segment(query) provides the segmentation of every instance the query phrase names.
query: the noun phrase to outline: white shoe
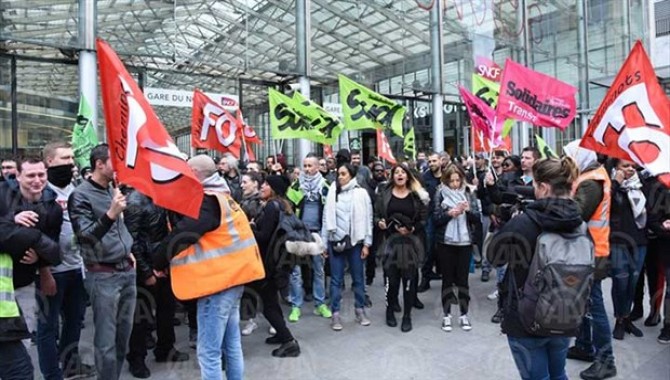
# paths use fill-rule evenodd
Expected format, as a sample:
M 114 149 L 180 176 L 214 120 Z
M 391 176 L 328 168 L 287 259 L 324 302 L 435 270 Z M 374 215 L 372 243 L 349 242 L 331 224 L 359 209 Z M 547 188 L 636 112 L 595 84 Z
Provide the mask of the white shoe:
M 242 328 L 241 333 L 243 336 L 247 336 L 252 334 L 254 330 L 258 327 L 257 323 L 252 319 L 249 319 L 246 323 L 244 327 Z
M 498 290 L 495 290 L 495 291 L 488 295 L 487 294 L 487 299 L 492 300 L 496 300 L 498 298 L 499 294 Z
M 446 332 L 451 332 L 452 330 L 452 324 L 451 319 L 452 319 L 451 315 L 446 315 L 448 316 L 443 317 L 442 325 L 441 329 Z
M 276 333 L 276 329 L 271 326 L 269 328 L 269 334 L 274 336 L 275 334 L 276 336 L 277 331 Z
M 459 323 L 461 327 L 464 331 L 470 331 L 472 328 L 469 319 L 467 315 L 463 315 L 459 317 Z

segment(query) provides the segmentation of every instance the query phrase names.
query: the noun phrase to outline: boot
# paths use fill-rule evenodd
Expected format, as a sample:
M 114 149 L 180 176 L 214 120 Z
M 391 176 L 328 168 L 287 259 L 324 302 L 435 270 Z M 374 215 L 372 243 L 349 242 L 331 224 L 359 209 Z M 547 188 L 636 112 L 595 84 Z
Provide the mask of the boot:
M 277 357 L 283 358 L 288 357 L 298 357 L 301 351 L 297 340 L 293 339 L 293 340 L 284 343 L 278 348 L 272 351 L 272 356 Z
M 148 378 L 152 375 L 150 371 L 143 360 L 139 359 L 129 360 L 129 371 L 133 377 L 143 379 Z
M 625 332 L 626 332 L 633 335 L 637 337 L 643 337 L 643 332 L 637 327 L 633 324 L 631 319 L 630 318 L 626 318 L 625 320 L 624 318 L 624 328 Z
M 404 332 L 408 332 L 412 330 L 412 326 L 411 317 L 409 316 L 404 316 L 402 319 L 401 327 L 401 331 Z
M 391 307 L 387 307 L 386 310 L 386 324 L 390 327 L 396 327 L 397 325 L 397 321 L 395 317 L 393 309 Z
M 417 289 L 417 293 L 421 293 L 425 292 L 430 289 L 430 281 L 427 277 L 423 277 Z

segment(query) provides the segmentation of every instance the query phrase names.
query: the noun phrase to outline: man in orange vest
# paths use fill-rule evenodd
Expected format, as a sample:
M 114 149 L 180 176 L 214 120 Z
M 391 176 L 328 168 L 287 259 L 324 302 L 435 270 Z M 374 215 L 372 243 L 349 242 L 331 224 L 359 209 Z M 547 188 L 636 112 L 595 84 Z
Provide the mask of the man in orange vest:
M 607 277 L 608 270 L 607 266 L 610 250 L 609 246 L 611 197 L 611 181 L 607 172 L 597 158 L 594 152 L 578 147 L 579 141 L 568 144 L 563 151 L 576 161 L 580 170 L 580 175 L 575 186 L 575 200 L 580 206 L 583 220 L 587 223 L 590 234 L 594 242 L 596 265 L 590 299 L 591 301 L 589 315 L 585 316 L 574 346 L 569 349 L 567 357 L 571 359 L 593 362 L 591 366 L 579 374 L 581 378 L 587 380 L 599 380 L 616 376 L 616 369 L 612 347 L 612 336 L 604 304 L 602 293 L 602 280 Z
M 153 258 L 154 270 L 163 271 L 169 266 L 172 285 L 175 296 L 181 300 L 197 299 L 197 316 L 198 328 L 197 353 L 202 379 L 222 379 L 222 348 L 225 353 L 227 379 L 242 379 L 244 370 L 239 323 L 240 299 L 243 293 L 244 284 L 264 277 L 263 267 L 255 240 L 247 219 L 242 210 L 233 200 L 225 180 L 218 174 L 213 159 L 205 155 L 197 155 L 187 162 L 203 186 L 205 193 L 198 219 L 184 217 L 174 225 L 167 237 L 163 239 Z

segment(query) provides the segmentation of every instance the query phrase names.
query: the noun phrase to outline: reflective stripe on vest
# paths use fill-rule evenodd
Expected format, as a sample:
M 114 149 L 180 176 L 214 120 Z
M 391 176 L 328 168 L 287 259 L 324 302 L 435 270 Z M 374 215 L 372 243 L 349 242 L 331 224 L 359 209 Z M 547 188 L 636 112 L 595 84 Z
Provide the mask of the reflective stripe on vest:
M 13 285 L 13 265 L 11 257 L 8 254 L 0 253 L 0 318 L 12 318 L 19 317 L 20 315 L 18 304 L 16 303 Z
M 594 242 L 595 253 L 595 257 L 605 257 L 609 256 L 610 250 L 609 238 L 610 234 L 610 220 L 611 188 L 611 181 L 605 169 L 602 166 L 597 169 L 583 173 L 576 182 L 575 189 L 583 182 L 589 180 L 597 181 L 603 183 L 603 198 L 591 217 L 587 224 L 591 236 Z
M 206 233 L 194 244 L 182 251 L 171 260 L 171 279 L 174 295 L 181 300 L 186 300 L 198 298 L 214 294 L 234 286 L 240 285 L 264 278 L 265 274 L 263 265 L 253 233 L 245 214 L 229 195 L 222 193 L 207 193 L 216 196 L 221 210 L 221 224 L 214 230 Z

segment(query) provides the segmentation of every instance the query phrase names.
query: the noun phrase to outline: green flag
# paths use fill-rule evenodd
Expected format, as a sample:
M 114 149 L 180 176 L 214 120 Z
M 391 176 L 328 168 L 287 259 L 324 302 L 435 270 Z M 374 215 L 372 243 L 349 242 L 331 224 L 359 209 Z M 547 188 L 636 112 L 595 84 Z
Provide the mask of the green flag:
M 404 139 L 404 144 L 403 149 L 404 153 L 413 159 L 417 158 L 416 157 L 415 138 L 415 133 L 414 128 L 413 126 L 405 136 Z
M 365 129 L 376 129 L 379 124 L 385 128 L 389 128 L 398 136 L 403 137 L 403 120 L 406 112 L 406 108 L 392 100 L 385 97 L 351 80 L 342 74 L 338 75 L 339 81 L 339 90 L 343 116 L 343 120 L 345 128 L 350 130 Z
M 81 94 L 79 108 L 77 118 L 73 128 L 71 143 L 72 145 L 76 164 L 79 168 L 90 167 L 90 152 L 98 143 L 97 133 L 92 121 L 93 115 L 93 111 L 83 94 Z
M 474 95 L 488 103 L 494 110 L 497 106 L 500 88 L 500 83 L 492 81 L 477 74 L 473 74 L 472 79 L 472 87 Z M 515 123 L 513 119 L 507 119 L 503 125 L 501 137 L 507 137 Z
M 323 144 L 331 144 L 335 142 L 343 127 L 336 128 L 342 123 L 337 119 L 333 117 L 327 112 L 322 113 L 315 106 L 303 105 L 299 99 L 305 99 L 300 95 L 290 98 L 273 89 L 269 89 L 269 96 L 271 136 L 276 139 L 290 139 L 303 138 L 315 142 Z
M 536 134 L 535 136 L 537 144 L 537 147 L 541 154 L 543 159 L 550 158 L 558 158 L 558 156 L 548 145 L 545 140 L 543 140 L 540 136 Z

